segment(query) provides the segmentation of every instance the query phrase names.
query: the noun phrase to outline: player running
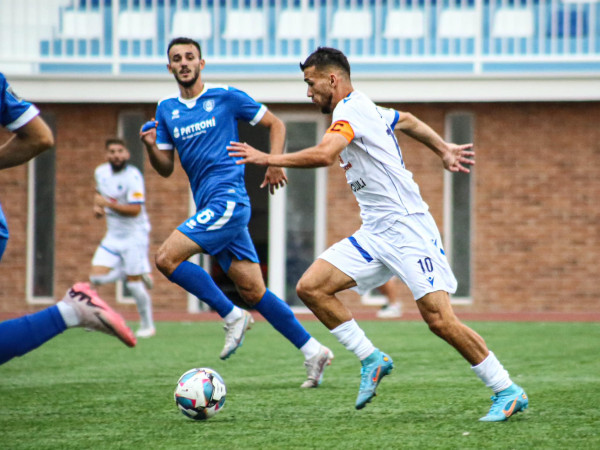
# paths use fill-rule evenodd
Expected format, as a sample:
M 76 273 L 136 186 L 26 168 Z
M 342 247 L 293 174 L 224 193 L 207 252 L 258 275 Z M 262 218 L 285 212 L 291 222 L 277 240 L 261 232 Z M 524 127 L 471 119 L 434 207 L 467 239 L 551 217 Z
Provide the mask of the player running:
M 129 164 L 130 154 L 125 142 L 118 138 L 112 138 L 105 141 L 105 153 L 107 161 L 96 168 L 94 174 L 96 193 L 94 197 L 94 213 L 97 218 L 106 218 L 107 231 L 93 257 L 90 280 L 96 286 L 123 280 L 134 298 L 140 318 L 140 325 L 136 333 L 136 337 L 147 338 L 155 335 L 151 298 L 147 290 L 151 285 L 149 274 L 151 270 L 148 255 L 150 224 L 145 206 L 145 188 L 143 176 L 135 166 Z
M 205 302 L 225 320 L 225 346 L 219 357 L 226 360 L 243 342 L 246 332 L 254 321 L 250 313 L 234 305 L 217 286 L 208 273 L 199 266 L 188 261 L 191 256 L 200 253 L 214 255 L 224 271 L 234 283 L 243 300 L 266 318 L 269 323 L 304 353 L 307 378 L 302 387 L 317 387 L 321 381 L 325 366 L 331 363 L 333 354 L 308 333 L 297 320 L 287 304 L 265 287 L 256 252 L 247 227 L 251 212 L 250 202 L 245 187 L 243 166 L 238 166 L 228 155 L 226 148 L 230 141 L 238 140 L 237 120 L 242 120 L 266 127 L 270 134 L 271 152 L 282 153 L 285 139 L 285 126 L 276 116 L 245 93 L 232 87 L 202 82 L 201 73 L 205 65 L 199 44 L 189 38 L 175 38 L 168 45 L 168 68 L 178 82 L 179 94 L 160 100 L 156 112 L 157 128 L 139 132 L 152 165 L 162 177 L 170 176 L 174 168 L 174 149 L 177 149 L 182 166 L 188 175 L 197 210 L 195 214 L 180 225 L 159 248 L 156 258 L 156 266 L 167 278 Z M 283 170 L 278 168 L 268 168 L 261 187 L 269 186 L 270 192 L 285 185 L 287 178 Z
M 473 164 L 472 144 L 462 145 L 447 143 L 427 125 L 410 114 L 376 106 L 366 95 L 352 88 L 349 62 L 341 51 L 330 48 L 318 48 L 301 65 L 308 88 L 307 96 L 326 114 L 333 113 L 332 124 L 320 143 L 313 147 L 285 155 L 264 154 L 244 143 L 234 143 L 229 147 L 231 156 L 244 158 L 238 164 L 251 163 L 268 166 L 305 168 L 328 166 L 338 161 L 359 204 L 363 225 L 354 235 L 335 244 L 323 253 L 304 274 L 297 285 L 298 295 L 340 342 L 362 361 L 361 380 L 355 408 L 362 409 L 375 395 L 378 384 L 393 368 L 392 359 L 375 347 L 355 321 L 351 313 L 334 294 L 355 286 L 362 294 L 384 283 L 395 275 L 402 279 L 412 291 L 422 316 L 433 332 L 454 347 L 470 364 L 481 380 L 494 391 L 492 408 L 481 421 L 502 421 L 529 406 L 524 390 L 512 382 L 507 372 L 477 333 L 459 321 L 451 307 L 449 293 L 455 293 L 457 283 L 445 255 L 439 231 L 409 171 L 405 168 L 401 151 L 393 131 L 398 129 L 426 145 L 441 158 L 444 168 L 452 172 L 469 172 L 468 165 Z
M 56 304 L 35 313 L 9 320 L 0 323 L 0 365 L 17 356 L 21 356 L 33 350 L 71 327 L 83 327 L 100 331 L 117 337 L 128 346 L 133 347 L 136 343 L 136 339 L 121 316 L 100 299 L 87 283 L 76 283 L 67 293 L 63 299 Z M 39 115 L 39 110 L 32 104 L 17 97 L 10 87 L 3 74 L 0 73 L 0 125 L 15 134 L 8 141 L 0 145 L 0 170 L 22 164 L 55 145 L 51 130 Z M 0 206 L 0 259 L 1 261 L 9 236 L 7 223 Z

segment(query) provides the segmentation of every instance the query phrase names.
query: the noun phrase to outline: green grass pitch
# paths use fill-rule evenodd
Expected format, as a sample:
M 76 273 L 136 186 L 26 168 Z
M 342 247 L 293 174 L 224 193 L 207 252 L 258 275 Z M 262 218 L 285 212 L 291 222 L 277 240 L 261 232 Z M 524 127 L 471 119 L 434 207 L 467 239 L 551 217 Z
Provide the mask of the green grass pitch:
M 258 322 L 248 334 L 243 347 L 227 361 L 218 360 L 224 335 L 220 322 L 177 323 L 163 322 L 157 324 L 157 335 L 130 350 L 115 339 L 78 329 L 69 330 L 40 348 L 0 367 L 0 449 L 169 449 L 194 448 L 244 449 L 455 448 L 540 448 L 589 449 L 600 448 L 600 325 L 596 323 L 531 323 L 479 322 L 471 323 L 530 397 L 530 408 L 504 423 L 478 423 L 490 406 L 489 392 L 455 351 L 428 331 L 423 322 L 360 322 L 374 344 L 393 356 L 396 369 L 379 385 L 377 397 L 362 411 L 353 409 L 359 382 L 360 365 L 354 356 L 339 345 L 319 322 L 305 321 L 306 328 L 337 355 L 320 388 L 308 390 L 298 388 L 305 377 L 302 355 L 265 322 Z M 184 417 L 173 403 L 173 391 L 178 377 L 189 368 L 205 366 L 217 370 L 226 381 L 228 392 L 224 410 L 207 422 L 195 422 Z

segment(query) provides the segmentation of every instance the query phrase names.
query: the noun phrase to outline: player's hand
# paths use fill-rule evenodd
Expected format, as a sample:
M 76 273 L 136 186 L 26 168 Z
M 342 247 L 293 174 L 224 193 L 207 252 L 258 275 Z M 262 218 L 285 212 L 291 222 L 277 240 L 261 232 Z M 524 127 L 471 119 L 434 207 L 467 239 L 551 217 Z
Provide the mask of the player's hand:
M 475 164 L 474 156 L 475 152 L 471 150 L 473 146 L 472 143 L 461 145 L 450 143 L 446 152 L 442 157 L 442 161 L 445 169 L 449 170 L 451 172 L 459 172 L 470 173 L 470 169 L 467 167 Z
M 264 180 L 260 186 L 261 188 L 268 187 L 270 194 L 274 194 L 276 189 L 283 188 L 287 184 L 288 180 L 287 176 L 283 168 L 270 166 L 267 169 Z
M 231 141 L 227 149 L 230 157 L 238 157 L 243 158 L 236 161 L 236 164 L 247 164 L 249 163 L 258 165 L 267 166 L 268 164 L 268 154 L 260 151 L 245 143 Z
M 156 140 L 156 128 L 159 122 L 152 118 L 151 120 L 143 124 L 140 130 L 139 135 L 142 142 L 147 145 L 151 145 L 155 144 Z
M 93 209 L 94 215 L 95 217 L 99 219 L 103 217 L 104 217 L 105 213 L 104 208 L 97 205 L 94 205 Z

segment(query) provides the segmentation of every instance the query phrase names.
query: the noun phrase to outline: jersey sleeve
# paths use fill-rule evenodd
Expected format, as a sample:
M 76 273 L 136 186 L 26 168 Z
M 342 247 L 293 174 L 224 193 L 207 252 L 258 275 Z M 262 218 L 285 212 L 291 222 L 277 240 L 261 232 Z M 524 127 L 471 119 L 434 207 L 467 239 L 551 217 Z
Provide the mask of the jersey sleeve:
M 12 132 L 24 126 L 32 120 L 39 114 L 39 110 L 32 104 L 19 98 L 12 90 L 5 78 L 0 73 L 0 124 Z
M 156 143 L 159 150 L 174 150 L 174 145 L 169 134 L 165 117 L 164 113 L 165 109 L 162 103 L 159 103 L 157 107 L 155 117 L 158 122 L 156 133 Z
M 387 122 L 392 130 L 394 129 L 399 119 L 399 112 L 394 109 L 377 106 L 377 109 L 386 122 Z
M 262 119 L 267 110 L 266 106 L 255 101 L 254 99 L 244 92 L 235 88 L 230 87 L 228 88 L 230 105 L 237 119 L 243 120 L 254 126 Z
M 131 170 L 129 182 L 129 188 L 127 194 L 127 204 L 143 204 L 145 201 L 145 189 L 143 177 L 140 171 L 136 167 L 130 166 Z

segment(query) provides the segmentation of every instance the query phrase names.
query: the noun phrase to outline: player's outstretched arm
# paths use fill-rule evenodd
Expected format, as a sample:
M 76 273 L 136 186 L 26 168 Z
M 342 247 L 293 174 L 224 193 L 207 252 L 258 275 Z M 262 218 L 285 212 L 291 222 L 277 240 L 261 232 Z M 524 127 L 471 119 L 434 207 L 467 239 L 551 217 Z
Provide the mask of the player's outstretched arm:
M 139 132 L 140 139 L 143 143 L 147 151 L 151 165 L 160 175 L 166 178 L 170 176 L 174 169 L 174 151 L 161 151 L 156 144 L 156 122 L 153 118 L 152 120 L 143 125 Z M 154 122 L 154 126 L 150 126 L 150 122 Z
M 473 144 L 472 143 L 460 145 L 445 142 L 439 134 L 435 132 L 432 128 L 410 113 L 399 111 L 399 119 L 395 128 L 400 130 L 404 133 L 428 147 L 438 155 L 442 160 L 444 168 L 452 172 L 462 172 L 469 173 L 470 169 L 466 166 L 474 165 L 475 162 L 473 158 L 475 154 L 472 150 Z
M 341 152 L 348 144 L 348 141 L 340 134 L 327 133 L 319 144 L 293 153 L 287 153 L 279 155 L 267 154 L 256 149 L 246 143 L 232 142 L 227 148 L 229 152 L 229 156 L 242 158 L 235 163 L 237 164 L 253 164 L 257 165 L 299 168 L 308 168 L 325 167 L 334 163 Z
M 15 131 L 14 137 L 4 144 L 0 146 L 0 169 L 4 169 L 20 165 L 28 161 L 54 145 L 54 140 L 52 132 L 46 123 L 38 115 L 26 124 Z
M 285 124 L 279 118 L 269 111 L 267 110 L 259 124 L 269 129 L 270 147 L 270 154 L 283 154 L 286 131 Z M 268 187 L 270 193 L 274 194 L 276 189 L 280 187 L 285 187 L 288 180 L 284 169 L 280 167 L 268 166 L 265 175 L 264 179 L 260 186 L 261 188 Z

